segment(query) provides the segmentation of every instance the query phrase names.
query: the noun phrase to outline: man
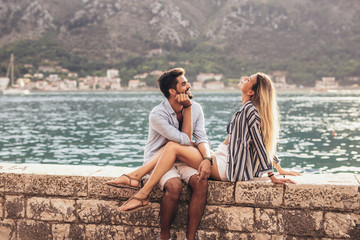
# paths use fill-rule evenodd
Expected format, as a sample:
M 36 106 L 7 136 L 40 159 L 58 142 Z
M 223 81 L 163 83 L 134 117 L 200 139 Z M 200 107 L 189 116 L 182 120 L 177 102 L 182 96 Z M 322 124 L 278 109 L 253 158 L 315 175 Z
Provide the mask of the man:
M 186 78 L 184 69 L 180 68 L 175 68 L 164 73 L 159 77 L 158 82 L 160 88 L 166 99 L 152 110 L 149 117 L 149 134 L 145 152 L 144 164 L 161 149 L 164 145 L 170 141 L 174 141 L 183 145 L 192 145 L 191 138 L 194 137 L 195 141 L 194 145 L 198 148 L 205 160 L 200 165 L 198 171 L 181 162 L 176 162 L 172 168 L 166 173 L 162 177 L 159 182 L 160 188 L 165 191 L 160 207 L 160 239 L 170 239 L 170 228 L 178 210 L 178 204 L 182 187 L 181 179 L 193 189 L 188 210 L 188 227 L 186 236 L 188 240 L 195 239 L 196 231 L 201 219 L 206 202 L 207 190 L 207 178 L 209 177 L 212 160 L 210 157 L 210 151 L 209 142 L 205 133 L 203 112 L 201 106 L 197 103 L 190 100 L 193 97 L 190 91 L 190 85 Z M 135 187 L 132 183 L 138 181 L 135 177 L 129 177 L 128 185 Z M 112 185 L 121 183 L 120 178 L 111 181 Z M 139 201 L 133 199 L 135 206 Z

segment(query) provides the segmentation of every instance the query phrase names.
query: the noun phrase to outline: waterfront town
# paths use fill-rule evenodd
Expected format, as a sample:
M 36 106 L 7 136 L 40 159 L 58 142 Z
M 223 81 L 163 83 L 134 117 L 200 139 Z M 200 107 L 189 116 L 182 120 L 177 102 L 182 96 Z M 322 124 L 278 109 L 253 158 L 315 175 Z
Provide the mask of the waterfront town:
M 119 70 L 115 69 L 108 69 L 105 76 L 93 76 L 79 77 L 77 73 L 71 72 L 67 69 L 57 65 L 39 65 L 35 72 L 33 64 L 23 64 L 29 73 L 25 74 L 21 78 L 14 79 L 10 76 L 0 77 L 0 90 L 4 94 L 37 92 L 46 91 L 44 92 L 69 91 L 113 91 L 136 90 L 143 90 L 152 89 L 145 84 L 148 79 L 155 79 L 162 74 L 162 70 L 156 70 L 135 75 L 132 79 L 128 81 L 127 86 L 121 82 L 121 76 L 119 76 Z M 194 90 L 222 90 L 235 88 L 239 82 L 244 76 L 234 79 L 224 79 L 223 74 L 213 73 L 199 73 L 196 77 L 195 81 L 190 81 Z M 275 83 L 275 87 L 280 90 L 285 89 L 287 90 L 300 89 L 304 87 L 293 84 L 288 84 L 286 80 L 286 71 L 273 71 L 271 76 Z M 326 91 L 330 89 L 335 89 L 339 88 L 339 84 L 334 77 L 324 77 L 320 80 L 317 80 L 313 89 L 317 91 Z M 351 87 L 357 87 L 360 81 L 360 77 L 354 77 L 350 80 L 355 83 Z

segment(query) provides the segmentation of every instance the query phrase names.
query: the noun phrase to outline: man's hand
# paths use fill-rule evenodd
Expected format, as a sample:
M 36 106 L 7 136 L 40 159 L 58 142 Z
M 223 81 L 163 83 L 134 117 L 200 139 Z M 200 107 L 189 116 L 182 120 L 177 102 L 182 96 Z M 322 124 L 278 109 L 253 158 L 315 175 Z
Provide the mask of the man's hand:
M 199 166 L 197 176 L 198 174 L 198 179 L 199 181 L 207 179 L 210 177 L 211 169 L 211 164 L 209 160 L 203 160 L 200 164 Z
M 189 98 L 188 94 L 184 93 L 180 93 L 176 95 L 175 100 L 180 104 L 184 106 L 187 106 L 191 104 L 190 98 Z

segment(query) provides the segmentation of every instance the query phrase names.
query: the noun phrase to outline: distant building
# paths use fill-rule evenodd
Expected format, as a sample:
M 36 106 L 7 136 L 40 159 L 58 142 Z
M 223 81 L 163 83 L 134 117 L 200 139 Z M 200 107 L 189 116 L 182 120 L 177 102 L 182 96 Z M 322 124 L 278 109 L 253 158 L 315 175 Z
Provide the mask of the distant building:
M 52 66 L 39 66 L 39 69 L 37 70 L 44 72 L 55 72 L 55 68 Z
M 150 73 L 152 75 L 158 76 L 158 77 L 162 75 L 163 73 L 163 71 L 159 70 L 155 70 Z
M 321 81 L 316 81 L 315 88 L 315 89 L 319 90 L 324 89 L 331 89 L 339 87 L 339 85 L 337 81 L 336 82 L 335 77 L 323 77 Z
M 33 76 L 35 77 L 33 78 L 42 79 L 44 78 L 44 74 L 42 73 L 35 73 Z
M 41 81 L 36 81 L 35 87 L 40 90 L 46 90 L 44 89 L 48 86 L 48 82 L 47 81 L 39 80 Z
M 77 90 L 77 81 L 75 80 L 64 79 L 63 81 L 60 81 L 60 84 L 59 88 L 60 90 L 71 91 Z
M 68 75 L 69 78 L 77 78 L 78 76 L 78 74 L 73 72 L 69 72 Z
M 192 85 L 192 89 L 199 90 L 199 89 L 203 89 L 203 82 L 197 81 L 195 82 L 194 82 L 190 85 Z
M 148 77 L 149 74 L 147 73 L 142 73 L 144 74 L 139 74 L 134 76 L 135 79 L 143 79 L 147 77 Z
M 216 81 L 211 81 L 213 82 L 208 82 L 205 84 L 205 88 L 211 90 L 215 90 L 224 89 L 225 87 L 224 82 Z
M 33 67 L 33 65 L 31 64 L 24 64 L 24 67 L 28 69 L 32 69 Z
M 128 84 L 128 88 L 129 88 L 131 89 L 145 86 L 145 83 L 140 81 L 141 80 L 130 80 Z
M 63 73 L 68 73 L 70 71 L 68 69 L 64 68 L 62 68 L 61 71 Z
M 47 78 L 48 81 L 53 82 L 60 81 L 61 79 L 58 74 L 50 74 Z
M 23 77 L 26 78 L 31 78 L 34 77 L 30 74 L 24 74 Z
M 109 79 L 118 78 L 119 76 L 119 70 L 114 69 L 111 69 L 107 70 L 107 78 Z
M 207 73 L 201 73 L 199 74 L 198 74 L 196 78 L 198 82 L 199 81 L 203 82 L 207 80 L 212 80 L 221 81 L 223 78 L 223 74 Z
M 4 90 L 8 87 L 10 80 L 9 78 L 5 77 L 0 77 L 0 90 Z
M 113 90 L 121 90 L 121 79 L 119 78 L 115 78 L 111 80 L 110 83 L 110 89 Z

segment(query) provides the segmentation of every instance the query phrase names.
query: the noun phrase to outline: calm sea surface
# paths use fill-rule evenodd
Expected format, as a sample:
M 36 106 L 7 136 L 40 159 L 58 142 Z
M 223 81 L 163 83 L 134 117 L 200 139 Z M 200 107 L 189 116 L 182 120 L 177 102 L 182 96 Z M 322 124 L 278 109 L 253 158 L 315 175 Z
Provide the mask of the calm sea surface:
M 25 96 L 9 96 L 0 95 L 0 162 L 13 163 L 48 163 L 82 165 L 140 166 L 142 162 L 143 150 L 147 139 L 148 123 L 148 115 L 151 109 L 164 99 L 160 93 L 78 93 L 36 94 Z M 282 167 L 304 172 L 323 173 L 347 172 L 360 173 L 360 92 L 336 93 L 308 93 L 280 93 L 278 99 L 281 116 L 281 134 L 278 146 L 278 155 L 282 160 Z M 233 113 L 241 107 L 241 95 L 237 93 L 195 93 L 195 100 L 203 106 L 206 123 L 206 130 L 214 150 L 224 139 L 226 135 L 225 128 Z

